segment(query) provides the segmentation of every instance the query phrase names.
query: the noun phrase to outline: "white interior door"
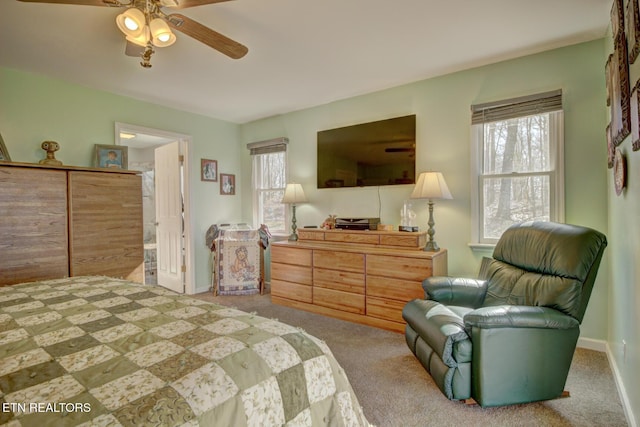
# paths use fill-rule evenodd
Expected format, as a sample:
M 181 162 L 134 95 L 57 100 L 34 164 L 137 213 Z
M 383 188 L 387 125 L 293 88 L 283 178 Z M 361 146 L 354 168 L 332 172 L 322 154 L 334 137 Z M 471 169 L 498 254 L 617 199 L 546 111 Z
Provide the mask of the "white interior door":
M 183 268 L 183 207 L 181 190 L 180 151 L 180 143 L 176 141 L 162 146 L 155 149 L 155 170 L 156 228 L 157 254 L 157 278 L 158 284 L 179 293 L 184 293 Z

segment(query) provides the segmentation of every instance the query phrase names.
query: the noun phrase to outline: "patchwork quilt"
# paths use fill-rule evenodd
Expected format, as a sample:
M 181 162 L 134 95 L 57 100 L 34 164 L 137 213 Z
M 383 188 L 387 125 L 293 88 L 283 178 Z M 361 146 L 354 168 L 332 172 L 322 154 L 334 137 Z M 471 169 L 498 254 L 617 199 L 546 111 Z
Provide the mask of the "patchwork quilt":
M 140 285 L 104 277 L 75 277 L 0 287 L 0 425 L 17 426 L 282 426 L 369 426 L 345 373 L 324 342 L 292 326 L 231 308 L 176 294 L 161 287 Z

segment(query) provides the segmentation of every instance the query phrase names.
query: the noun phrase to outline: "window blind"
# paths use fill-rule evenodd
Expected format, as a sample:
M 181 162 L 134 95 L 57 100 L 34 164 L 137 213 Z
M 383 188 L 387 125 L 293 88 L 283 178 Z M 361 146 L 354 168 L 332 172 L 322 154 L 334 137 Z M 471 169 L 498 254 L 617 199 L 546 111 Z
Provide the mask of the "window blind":
M 249 149 L 251 155 L 267 154 L 272 153 L 286 151 L 287 145 L 289 143 L 289 139 L 285 137 L 280 137 L 282 138 L 277 138 L 268 140 L 255 142 L 247 144 L 247 149 Z
M 562 90 L 558 90 L 548 92 L 493 102 L 473 105 L 471 106 L 472 116 L 472 124 L 478 124 L 504 120 L 519 117 L 555 111 L 562 110 Z

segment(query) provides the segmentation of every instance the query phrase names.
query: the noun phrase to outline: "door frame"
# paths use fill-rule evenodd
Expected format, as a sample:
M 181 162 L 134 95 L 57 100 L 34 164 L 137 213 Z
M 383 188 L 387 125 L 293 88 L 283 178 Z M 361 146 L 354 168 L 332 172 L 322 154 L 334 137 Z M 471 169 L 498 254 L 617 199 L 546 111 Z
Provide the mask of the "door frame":
M 185 294 L 195 294 L 195 244 L 192 231 L 194 222 L 193 216 L 194 212 L 191 199 L 191 184 L 190 180 L 192 165 L 190 153 L 192 144 L 192 136 L 184 134 L 120 122 L 115 122 L 115 145 L 127 145 L 127 141 L 120 138 L 120 132 L 137 133 L 167 138 L 180 142 L 180 152 L 184 158 L 183 167 L 184 227 L 184 239 L 185 261 L 184 284 Z

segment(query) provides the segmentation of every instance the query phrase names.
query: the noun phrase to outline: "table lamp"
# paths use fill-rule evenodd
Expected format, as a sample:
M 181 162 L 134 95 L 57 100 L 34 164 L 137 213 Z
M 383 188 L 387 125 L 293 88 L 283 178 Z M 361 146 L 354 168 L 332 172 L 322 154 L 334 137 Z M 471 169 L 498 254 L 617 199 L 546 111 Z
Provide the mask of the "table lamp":
M 423 251 L 437 251 L 440 249 L 433 238 L 435 232 L 433 216 L 433 199 L 451 199 L 453 198 L 448 188 L 443 176 L 441 172 L 422 172 L 419 176 L 417 183 L 410 197 L 413 199 L 428 199 L 429 210 L 428 231 L 428 241 Z
M 307 200 L 302 187 L 301 184 L 291 183 L 286 186 L 284 195 L 281 203 L 292 205 L 292 223 L 291 228 L 292 232 L 287 240 L 292 241 L 298 241 L 295 210 L 296 212 L 296 204 L 303 203 L 307 202 Z

